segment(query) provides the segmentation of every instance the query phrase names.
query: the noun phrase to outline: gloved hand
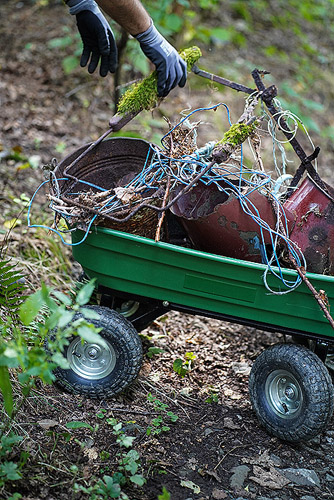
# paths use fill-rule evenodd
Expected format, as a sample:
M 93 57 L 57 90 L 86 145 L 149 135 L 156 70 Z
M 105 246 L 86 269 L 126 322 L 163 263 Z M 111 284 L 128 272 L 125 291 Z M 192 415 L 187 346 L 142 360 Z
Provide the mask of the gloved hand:
M 76 16 L 78 29 L 83 42 L 83 50 L 80 62 L 80 66 L 85 67 L 89 61 L 88 72 L 93 74 L 101 58 L 100 69 L 100 76 L 105 77 L 109 71 L 114 74 L 117 64 L 117 48 L 114 36 L 107 21 L 94 0 L 70 0 L 66 3 L 70 8 L 70 13 Z
M 181 87 L 185 86 L 187 75 L 187 66 L 185 61 L 180 56 L 173 46 L 169 44 L 165 38 L 159 33 L 152 22 L 151 26 L 144 32 L 135 36 L 135 37 L 140 43 L 141 48 L 145 55 L 155 64 L 158 77 L 158 84 L 157 89 L 159 97 L 165 97 L 177 84 Z

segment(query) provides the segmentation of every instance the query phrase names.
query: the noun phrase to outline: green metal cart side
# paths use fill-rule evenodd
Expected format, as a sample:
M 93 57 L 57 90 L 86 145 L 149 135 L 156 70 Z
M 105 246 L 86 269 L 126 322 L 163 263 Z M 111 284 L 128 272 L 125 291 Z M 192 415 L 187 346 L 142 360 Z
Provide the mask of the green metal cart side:
M 305 333 L 310 336 L 334 340 L 334 332 L 309 290 L 303 282 L 295 291 L 282 295 L 275 295 L 268 292 L 263 283 L 263 275 L 266 269 L 265 265 L 224 257 L 149 239 L 105 228 L 95 228 L 82 244 L 73 247 L 74 258 L 80 263 L 88 276 L 96 278 L 99 285 L 117 291 L 136 296 L 158 300 L 167 307 L 171 304 L 176 308 L 203 311 L 213 315 L 220 315 L 263 327 L 270 330 Z M 325 290 L 329 301 L 334 306 L 334 277 L 319 275 L 309 273 L 308 277 L 316 288 Z M 280 290 L 280 280 L 269 275 L 268 282 L 272 289 Z M 285 277 L 295 278 L 296 272 L 292 270 L 284 270 Z M 74 242 L 81 240 L 83 233 L 77 230 L 73 236 Z

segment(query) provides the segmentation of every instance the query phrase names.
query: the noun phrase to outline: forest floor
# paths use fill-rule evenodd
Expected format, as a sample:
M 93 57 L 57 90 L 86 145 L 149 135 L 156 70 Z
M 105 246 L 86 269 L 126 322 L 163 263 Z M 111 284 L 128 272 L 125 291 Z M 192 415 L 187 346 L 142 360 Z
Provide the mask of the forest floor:
M 248 399 L 248 375 L 254 359 L 265 347 L 284 340 L 282 336 L 216 320 L 172 312 L 157 320 L 143 333 L 144 363 L 138 379 L 128 391 L 112 400 L 96 401 L 63 393 L 54 386 L 40 386 L 26 402 L 17 425 L 25 437 L 20 448 L 28 452 L 27 462 L 22 470 L 23 478 L 0 491 L 0 498 L 8 499 L 13 492 L 19 492 L 24 500 L 56 500 L 94 498 L 87 488 L 105 474 L 115 472 L 118 463 L 116 437 L 106 419 L 113 417 L 122 423 L 127 434 L 136 437 L 133 446 L 140 456 L 141 472 L 147 480 L 143 487 L 128 486 L 123 489 L 131 500 L 157 500 L 164 486 L 174 500 L 226 499 L 287 500 L 314 500 L 334 498 L 334 420 L 321 435 L 306 443 L 291 445 L 270 436 L 259 425 Z M 80 271 L 72 259 L 70 251 L 43 230 L 27 230 L 25 196 L 30 198 L 44 178 L 41 166 L 56 156 L 58 161 L 73 150 L 99 136 L 107 127 L 111 116 L 112 78 L 101 81 L 97 75 L 90 76 L 80 67 L 68 76 L 61 71 L 62 51 L 51 50 L 47 42 L 62 35 L 61 26 L 76 30 L 61 4 L 42 9 L 28 2 L 3 2 L 1 10 L 0 47 L 1 148 L 0 177 L 1 181 L 0 245 L 4 246 L 9 222 L 16 218 L 6 255 L 19 263 L 33 292 L 43 281 L 66 292 Z M 183 109 L 221 100 L 223 93 L 212 86 L 198 87 L 191 74 L 186 90 L 175 90 L 162 106 L 164 113 L 172 119 Z M 151 140 L 167 132 L 159 110 L 152 115 L 140 116 L 126 128 Z M 191 373 L 183 378 L 173 371 L 173 360 L 184 357 L 186 352 L 193 352 L 196 357 Z M 47 205 L 41 193 L 36 199 L 33 215 L 39 223 L 46 220 Z M 327 144 L 324 148 L 321 175 L 327 180 L 331 178 L 330 165 L 333 151 Z M 230 102 L 236 117 L 243 109 L 239 94 L 224 92 L 224 100 Z M 147 431 L 158 414 L 170 429 L 149 435 Z M 221 118 L 215 116 L 206 128 L 204 138 L 210 138 Z M 65 426 L 70 421 L 82 421 L 90 426 L 68 432 Z M 150 400 L 149 393 L 168 406 L 161 412 Z M 151 345 L 161 349 L 160 354 L 149 357 Z M 174 423 L 169 421 L 167 410 L 179 417 Z M 74 483 L 82 486 L 81 491 L 74 493 Z M 206 54 L 206 65 L 210 60 L 210 54 Z M 252 85 L 250 78 L 242 83 Z

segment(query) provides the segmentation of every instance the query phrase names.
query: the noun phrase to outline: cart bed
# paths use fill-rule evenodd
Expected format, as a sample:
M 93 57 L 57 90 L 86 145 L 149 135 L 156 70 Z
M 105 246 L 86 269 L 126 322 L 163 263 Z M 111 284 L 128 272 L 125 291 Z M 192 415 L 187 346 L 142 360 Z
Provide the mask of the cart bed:
M 256 326 L 261 328 L 289 333 L 302 333 L 310 337 L 334 339 L 334 332 L 306 285 L 302 283 L 296 290 L 284 295 L 270 294 L 265 288 L 262 277 L 267 266 L 264 265 L 203 252 L 145 238 L 109 229 L 97 227 L 86 239 L 83 243 L 73 247 L 73 255 L 90 278 L 96 277 L 98 284 L 116 291 L 175 304 L 180 310 L 195 309 L 202 313 Z M 330 304 L 334 307 L 334 277 L 308 273 L 309 278 L 314 286 L 325 291 Z M 268 276 L 268 283 L 272 289 L 279 291 L 280 281 L 272 276 Z M 73 233 L 73 242 L 80 241 L 83 234 L 79 229 Z M 295 278 L 296 272 L 287 268 L 284 272 L 285 278 Z

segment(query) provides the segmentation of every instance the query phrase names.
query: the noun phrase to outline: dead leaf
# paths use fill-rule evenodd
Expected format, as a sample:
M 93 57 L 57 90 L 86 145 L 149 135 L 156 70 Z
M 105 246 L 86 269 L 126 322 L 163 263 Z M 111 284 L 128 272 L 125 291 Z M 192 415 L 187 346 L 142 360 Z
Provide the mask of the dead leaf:
M 194 491 L 195 495 L 196 494 L 200 493 L 200 487 L 191 481 L 186 481 L 182 480 L 180 483 L 181 486 L 188 488 Z
M 227 398 L 228 397 L 233 400 L 239 400 L 243 397 L 242 396 L 236 393 L 236 392 L 229 388 L 228 388 L 224 390 L 224 394 Z
M 99 456 L 98 450 L 95 448 L 85 448 L 83 452 L 85 456 L 87 456 L 89 461 L 95 461 Z
M 207 470 L 205 471 L 208 476 L 212 477 L 217 480 L 216 481 L 220 483 L 221 482 L 221 478 L 220 477 L 217 473 L 216 471 L 212 470 Z
M 212 492 L 212 498 L 215 500 L 223 500 L 227 498 L 227 494 L 222 490 L 214 489 Z
M 123 204 L 128 204 L 132 202 L 138 201 L 142 199 L 142 197 L 131 188 L 116 187 L 114 190 L 117 197 Z
M 249 375 L 251 370 L 251 366 L 248 363 L 244 362 L 233 362 L 231 366 L 233 370 L 236 374 Z
M 250 476 L 249 479 L 257 483 L 261 486 L 270 488 L 275 489 L 281 489 L 291 482 L 285 477 L 277 470 L 271 466 L 269 471 L 265 470 L 258 466 L 254 464 L 253 469 L 254 476 Z
M 270 458 L 268 449 L 267 451 L 266 449 L 263 453 L 261 453 L 257 456 L 246 458 L 248 457 L 242 458 L 242 463 L 245 463 L 255 465 L 263 465 L 267 467 L 272 467 L 278 465 Z
M 240 426 L 237 424 L 233 422 L 232 418 L 228 417 L 227 417 L 223 419 L 224 425 L 225 428 L 233 430 L 240 429 Z
M 43 419 L 45 420 L 38 421 L 38 423 L 43 429 L 47 430 L 58 425 L 58 422 L 54 420 L 48 419 Z

